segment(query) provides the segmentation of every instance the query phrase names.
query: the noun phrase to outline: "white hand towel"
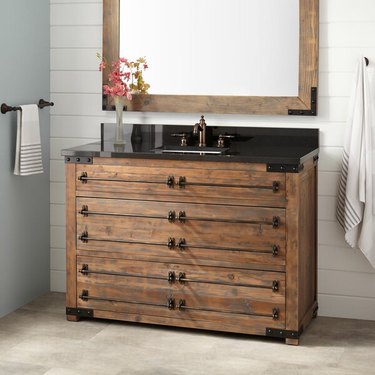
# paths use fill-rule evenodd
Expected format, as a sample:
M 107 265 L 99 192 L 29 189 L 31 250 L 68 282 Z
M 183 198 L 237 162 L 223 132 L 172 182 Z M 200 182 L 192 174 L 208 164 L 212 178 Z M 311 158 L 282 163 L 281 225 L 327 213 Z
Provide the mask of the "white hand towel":
M 17 132 L 16 149 L 14 174 L 22 176 L 43 173 L 42 155 L 39 120 L 39 114 L 37 105 L 22 105 L 21 110 L 17 111 Z
M 336 214 L 338 221 L 345 230 L 345 241 L 353 248 L 358 246 L 375 269 L 375 234 L 374 227 L 375 221 L 373 207 L 374 200 L 373 181 L 373 154 L 375 146 L 374 141 L 374 102 L 371 96 L 368 73 L 366 68 L 365 59 L 361 58 L 357 66 L 355 77 L 356 81 L 355 89 L 351 100 L 350 111 L 343 154 L 342 169 L 338 195 L 338 202 Z

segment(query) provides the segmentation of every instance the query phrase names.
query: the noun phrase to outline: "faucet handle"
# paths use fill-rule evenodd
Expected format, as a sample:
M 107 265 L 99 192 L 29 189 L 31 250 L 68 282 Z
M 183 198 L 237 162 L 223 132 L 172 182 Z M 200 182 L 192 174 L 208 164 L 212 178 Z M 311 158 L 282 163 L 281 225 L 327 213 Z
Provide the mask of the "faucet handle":
M 187 138 L 188 134 L 183 132 L 181 133 L 172 133 L 171 136 L 174 137 L 181 137 L 180 142 L 180 146 L 187 146 Z
M 217 143 L 217 147 L 224 147 L 225 143 L 225 139 L 233 139 L 236 137 L 234 136 L 235 135 L 219 134 Z

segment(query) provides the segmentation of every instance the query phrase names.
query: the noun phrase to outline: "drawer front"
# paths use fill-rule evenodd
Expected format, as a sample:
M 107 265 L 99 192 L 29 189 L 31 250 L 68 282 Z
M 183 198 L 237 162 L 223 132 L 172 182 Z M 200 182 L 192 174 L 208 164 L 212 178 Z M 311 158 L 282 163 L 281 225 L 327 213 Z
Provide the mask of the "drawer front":
M 156 250 L 156 257 L 187 258 L 194 258 L 199 262 L 208 259 L 230 263 L 235 262 L 234 268 L 244 263 L 253 261 L 273 265 L 282 265 L 285 260 L 285 213 L 283 209 L 267 208 L 229 207 L 205 206 L 200 212 L 198 205 L 178 204 L 169 206 L 174 214 L 173 219 L 169 218 L 166 212 L 167 207 L 159 202 L 145 202 L 121 200 L 107 200 L 78 198 L 77 202 L 79 209 L 77 213 L 77 249 L 84 251 L 96 251 L 119 252 L 132 254 L 132 250 L 138 252 L 139 256 L 153 256 Z M 180 207 L 184 208 L 185 216 L 180 216 Z
M 184 168 L 183 164 L 178 168 L 169 166 L 166 162 L 164 167 L 152 168 L 145 166 L 77 165 L 76 175 L 78 195 L 85 196 L 130 198 L 134 199 L 184 202 L 225 203 L 240 205 L 262 205 L 284 207 L 286 203 L 285 196 L 285 173 L 268 173 L 264 171 L 230 170 L 230 163 L 224 163 L 226 168 L 204 169 L 205 163 L 199 163 L 203 168 Z
M 224 269 L 208 267 L 195 267 L 183 265 L 94 258 L 90 257 L 78 257 L 77 282 L 78 305 L 82 307 L 122 312 L 134 312 L 135 309 L 145 314 L 157 311 L 157 315 L 168 317 L 176 310 L 190 318 L 192 314 L 199 314 L 206 312 L 211 314 L 238 316 L 245 318 L 257 317 L 267 319 L 270 324 L 285 324 L 285 278 L 283 273 Z M 178 317 L 185 318 L 180 313 Z

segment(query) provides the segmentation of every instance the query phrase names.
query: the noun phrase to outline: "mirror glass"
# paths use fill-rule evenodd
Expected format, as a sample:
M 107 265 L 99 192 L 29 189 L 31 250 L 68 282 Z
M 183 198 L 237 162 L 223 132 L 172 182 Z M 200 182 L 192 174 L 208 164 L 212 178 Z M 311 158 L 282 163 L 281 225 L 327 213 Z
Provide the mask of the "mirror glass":
M 136 97 L 126 106 L 129 111 L 162 112 L 245 114 L 317 115 L 318 54 L 318 18 L 319 0 L 121 0 L 103 0 L 103 55 L 110 62 L 121 56 L 133 59 L 143 56 L 147 58 L 150 68 L 145 74 L 145 80 L 151 84 L 150 95 Z M 103 95 L 103 110 L 114 110 L 112 98 Z M 103 84 L 108 83 L 108 67 L 103 73 Z
M 298 96 L 299 18 L 299 0 L 137 0 L 120 0 L 120 55 L 134 59 L 140 56 L 146 56 L 151 69 L 147 72 L 147 82 L 151 84 L 150 93 L 166 95 L 218 95 L 241 96 Z

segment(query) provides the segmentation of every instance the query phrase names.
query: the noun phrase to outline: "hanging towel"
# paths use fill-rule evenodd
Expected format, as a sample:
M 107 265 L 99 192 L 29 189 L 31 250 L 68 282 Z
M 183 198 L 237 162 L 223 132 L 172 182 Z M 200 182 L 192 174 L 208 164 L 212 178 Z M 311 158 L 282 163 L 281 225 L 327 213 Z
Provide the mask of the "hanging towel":
M 361 58 L 355 73 L 355 87 L 350 105 L 346 136 L 343 154 L 341 178 L 340 178 L 336 216 L 339 222 L 345 231 L 345 241 L 353 248 L 358 247 L 364 254 L 375 269 L 375 234 L 374 227 L 375 221 L 373 205 L 375 201 L 373 187 L 373 158 L 375 145 L 374 138 L 374 102 L 371 96 L 368 73 L 366 66 L 365 59 Z
M 40 134 L 39 117 L 38 109 L 37 105 L 22 105 L 21 110 L 17 111 L 17 130 L 16 149 L 14 174 L 22 176 L 43 173 L 42 155 Z

